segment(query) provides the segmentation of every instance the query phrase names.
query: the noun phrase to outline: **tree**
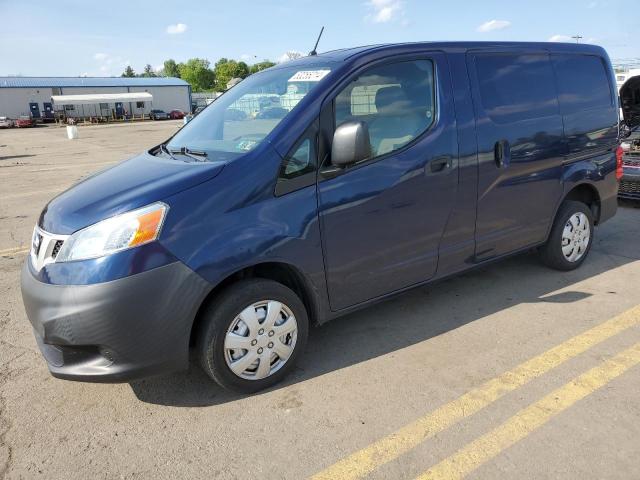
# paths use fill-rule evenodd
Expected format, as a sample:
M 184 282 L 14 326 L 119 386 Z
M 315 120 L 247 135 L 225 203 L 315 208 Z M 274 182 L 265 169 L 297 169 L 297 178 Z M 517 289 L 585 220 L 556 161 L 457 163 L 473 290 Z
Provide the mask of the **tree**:
M 302 57 L 303 55 L 302 53 L 295 51 L 288 51 L 283 55 L 282 60 L 283 62 L 286 61 L 298 59 Z
M 180 77 L 186 81 L 191 85 L 194 92 L 206 91 L 214 88 L 216 77 L 214 71 L 209 68 L 210 64 L 207 59 L 193 58 L 182 64 L 182 63 L 178 65 Z
M 275 63 L 268 60 L 263 61 L 255 64 L 250 67 L 250 73 L 253 74 L 276 65 Z
M 144 68 L 144 72 L 141 75 L 141 77 L 155 77 L 157 76 L 153 69 L 153 68 L 150 64 L 146 64 Z
M 135 77 L 136 75 L 134 71 L 130 65 L 127 65 L 127 66 L 121 76 L 124 77 Z
M 175 77 L 180 78 L 179 66 L 178 65 L 173 59 L 169 59 L 164 62 L 164 66 L 163 70 L 164 76 L 169 77 Z
M 241 61 L 239 62 L 225 58 L 221 58 L 215 65 L 214 69 L 216 80 L 216 90 L 223 91 L 227 89 L 227 84 L 231 79 L 236 78 L 245 79 L 250 73 L 247 63 Z

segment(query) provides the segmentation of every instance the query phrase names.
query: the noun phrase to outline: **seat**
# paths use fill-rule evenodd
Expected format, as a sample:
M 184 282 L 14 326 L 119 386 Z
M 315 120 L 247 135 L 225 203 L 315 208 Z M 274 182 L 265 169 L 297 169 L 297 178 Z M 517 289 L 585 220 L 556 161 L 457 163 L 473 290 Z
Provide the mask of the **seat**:
M 376 93 L 375 102 L 377 113 L 375 118 L 368 123 L 372 148 L 375 156 L 383 155 L 399 148 L 413 140 L 428 124 L 428 119 L 419 102 L 411 100 L 400 86 L 381 87 Z

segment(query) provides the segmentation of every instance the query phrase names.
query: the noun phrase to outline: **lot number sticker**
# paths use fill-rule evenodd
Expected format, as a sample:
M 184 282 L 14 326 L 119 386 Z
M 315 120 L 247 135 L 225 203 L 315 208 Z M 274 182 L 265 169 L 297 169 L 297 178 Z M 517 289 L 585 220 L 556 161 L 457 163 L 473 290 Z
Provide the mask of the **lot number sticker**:
M 319 81 L 327 75 L 331 70 L 313 70 L 311 71 L 299 71 L 287 81 L 291 82 L 315 82 Z

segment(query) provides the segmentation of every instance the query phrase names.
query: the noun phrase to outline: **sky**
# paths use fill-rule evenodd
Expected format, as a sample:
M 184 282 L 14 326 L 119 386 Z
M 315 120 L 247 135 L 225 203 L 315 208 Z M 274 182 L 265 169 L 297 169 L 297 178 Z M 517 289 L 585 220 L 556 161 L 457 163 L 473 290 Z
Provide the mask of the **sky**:
M 606 48 L 614 62 L 640 61 L 637 12 L 639 0 L 487 0 L 465 1 L 405 0 L 270 0 L 153 1 L 20 0 L 0 0 L 0 75 L 49 76 L 119 76 L 128 64 L 140 73 L 146 63 L 158 68 L 169 57 L 179 62 L 195 57 L 206 58 L 213 63 L 222 57 L 238 59 L 250 64 L 265 59 L 279 61 L 287 51 L 307 52 L 311 50 L 322 25 L 326 27 L 318 51 L 378 43 L 445 40 L 544 41 L 575 41 L 570 36 L 581 35 L 584 42 L 599 44 Z

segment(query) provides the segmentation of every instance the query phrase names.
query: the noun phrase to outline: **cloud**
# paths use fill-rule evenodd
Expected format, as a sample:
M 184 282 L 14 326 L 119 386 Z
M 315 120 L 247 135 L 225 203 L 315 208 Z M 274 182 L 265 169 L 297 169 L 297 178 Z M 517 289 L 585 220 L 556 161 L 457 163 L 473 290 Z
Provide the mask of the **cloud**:
M 128 59 L 126 63 L 121 56 L 115 56 L 108 53 L 100 52 L 93 55 L 94 60 L 99 64 L 97 68 L 100 76 L 107 76 L 118 75 L 129 63 Z
M 97 61 L 102 63 L 105 65 L 119 64 L 122 63 L 122 57 L 118 56 L 114 56 L 110 54 L 106 53 L 97 53 L 92 57 Z
M 477 31 L 483 33 L 494 31 L 502 30 L 507 28 L 511 26 L 511 22 L 506 20 L 497 20 L 493 19 L 484 23 L 477 27 Z
M 174 24 L 167 26 L 166 32 L 169 34 L 180 34 L 184 33 L 187 29 L 188 28 L 186 24 L 182 23 L 176 23 L 178 24 Z
M 371 12 L 365 16 L 365 19 L 374 23 L 386 23 L 398 18 L 404 16 L 404 3 L 400 0 L 369 0 L 365 3 Z
M 571 42 L 574 40 L 570 37 L 572 36 L 565 35 L 557 34 L 552 36 L 547 40 L 550 42 L 561 42 L 565 43 L 567 42 Z

